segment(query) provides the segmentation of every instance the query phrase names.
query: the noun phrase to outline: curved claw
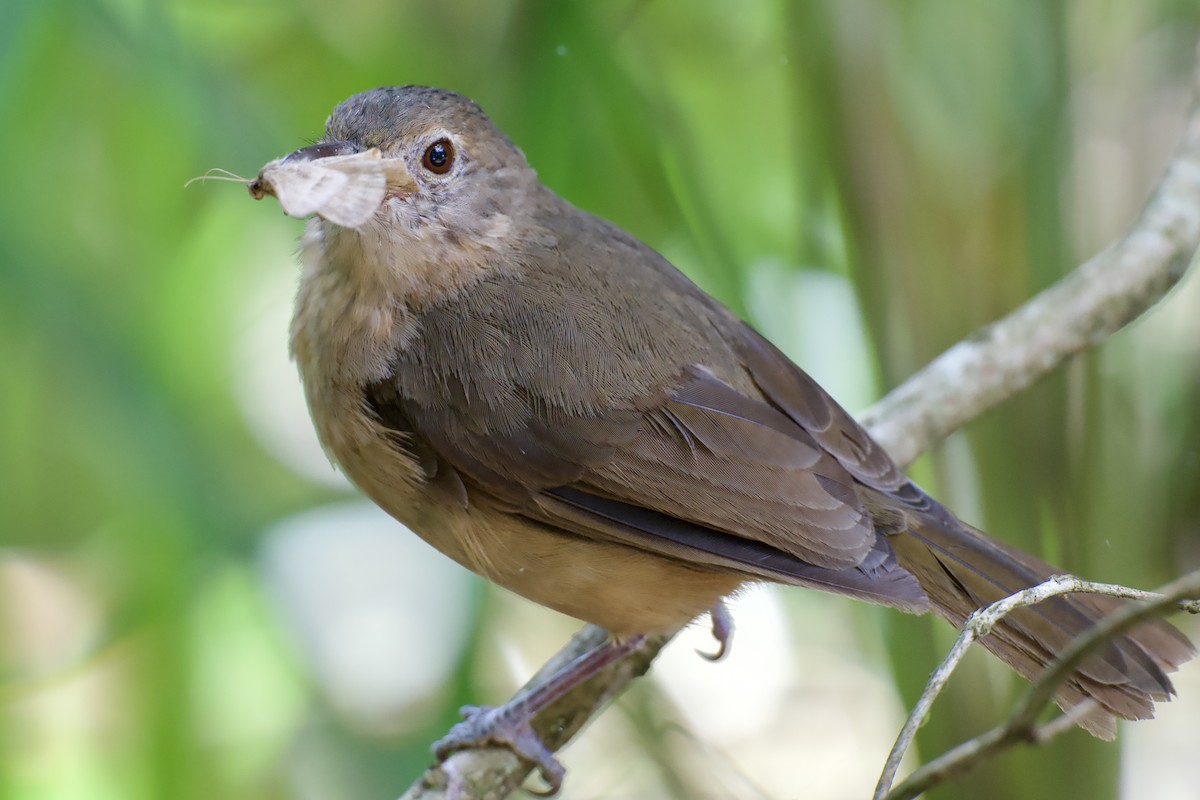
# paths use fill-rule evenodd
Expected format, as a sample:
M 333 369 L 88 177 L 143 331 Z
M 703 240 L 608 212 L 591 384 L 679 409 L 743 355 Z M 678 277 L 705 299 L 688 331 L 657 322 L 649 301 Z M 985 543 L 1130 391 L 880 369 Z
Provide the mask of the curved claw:
M 709 612 L 710 616 L 712 636 L 717 640 L 719 646 L 715 653 L 707 653 L 699 650 L 695 651 L 705 659 L 714 662 L 722 660 L 731 650 L 734 625 L 732 617 L 722 601 L 718 601 Z

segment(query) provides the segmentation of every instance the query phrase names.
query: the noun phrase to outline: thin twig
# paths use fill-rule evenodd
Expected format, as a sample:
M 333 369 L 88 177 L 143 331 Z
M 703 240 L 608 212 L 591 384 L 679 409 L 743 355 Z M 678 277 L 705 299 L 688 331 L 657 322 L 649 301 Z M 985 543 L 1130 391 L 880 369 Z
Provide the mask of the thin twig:
M 926 721 L 933 703 L 972 644 L 990 633 L 998 622 L 1016 609 L 1037 604 L 1056 596 L 1077 593 L 1099 594 L 1154 603 L 1169 600 L 1162 594 L 1116 585 L 1082 580 L 1070 575 L 1059 575 L 1035 586 L 1006 597 L 972 613 L 964 623 L 949 653 L 934 671 L 906 721 L 888 757 L 873 796 L 874 800 L 882 800 L 888 793 L 901 763 L 919 729 Z M 1185 593 L 1174 601 L 1174 608 L 1200 614 L 1200 601 L 1188 599 L 1189 595 Z M 1080 703 L 1067 716 L 1074 717 L 1086 713 L 1086 703 Z M 1052 736 L 1061 731 L 1048 727 L 1037 736 Z M 1084 641 L 1103 628 L 1097 626 L 1079 639 Z M 1052 667 L 1039 680 L 1039 684 L 1054 672 Z M 1053 689 L 1066 678 L 1069 672 L 1053 683 Z M 1060 658 L 1073 651 L 1069 648 Z
M 1003 723 L 959 745 L 916 770 L 900 785 L 889 791 L 890 778 L 885 774 L 876 790 L 875 800 L 908 800 L 981 763 L 999 752 L 1023 742 L 1039 742 L 1060 732 L 1068 723 L 1057 719 L 1043 726 L 1035 725 L 1036 718 L 1051 702 L 1057 690 L 1089 655 L 1118 635 L 1149 619 L 1164 616 L 1181 607 L 1183 601 L 1200 597 L 1200 569 L 1168 584 L 1150 600 L 1127 605 L 1105 617 L 1077 638 L 1053 661 L 1019 701 L 1010 715 Z M 1066 583 L 1059 577 L 1026 591 L 1036 593 L 1043 587 L 1053 587 L 1049 593 L 1039 593 L 1039 601 L 1064 592 L 1059 590 Z M 993 608 L 1013 599 L 1007 598 L 983 611 L 984 616 Z M 996 619 L 983 623 L 990 629 Z M 1005 613 L 1021 606 L 1013 604 Z

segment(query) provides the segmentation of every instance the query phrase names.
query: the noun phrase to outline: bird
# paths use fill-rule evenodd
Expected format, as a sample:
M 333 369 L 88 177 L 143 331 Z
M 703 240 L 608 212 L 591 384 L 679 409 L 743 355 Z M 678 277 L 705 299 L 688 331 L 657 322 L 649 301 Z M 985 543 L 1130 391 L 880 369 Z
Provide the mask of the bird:
M 469 99 L 452 91 L 403 85 L 358 93 L 333 108 L 320 141 L 291 153 L 282 164 L 334 171 L 348 158 L 371 155 L 377 191 L 350 216 L 316 201 L 301 239 L 301 277 L 289 336 L 317 436 L 333 461 L 366 496 L 449 558 L 524 598 L 607 630 L 611 638 L 521 708 L 475 709 L 436 747 L 438 754 L 500 741 L 539 768 L 553 791 L 561 785 L 563 769 L 528 726 L 531 717 L 575 683 L 654 636 L 668 635 L 709 614 L 723 654 L 732 628 L 722 601 L 747 583 L 768 582 L 814 588 L 917 614 L 932 612 L 958 626 L 979 608 L 1063 572 L 964 523 L 912 482 L 849 413 L 779 349 L 632 234 L 565 201 L 542 183 L 520 149 Z M 1063 709 L 1093 703 L 1077 723 L 1096 736 L 1112 738 L 1116 718 L 1141 719 L 1174 693 L 1168 674 L 1196 654 L 1189 640 L 1159 620 L 1124 633 L 1079 666 L 1055 697 Z M 1107 596 L 1062 596 L 1008 615 L 982 643 L 1024 677 L 1033 679 L 1074 638 L 1120 604 Z M 249 187 L 256 198 L 275 193 L 283 204 L 282 178 L 265 170 Z M 326 196 L 352 192 L 337 182 Z

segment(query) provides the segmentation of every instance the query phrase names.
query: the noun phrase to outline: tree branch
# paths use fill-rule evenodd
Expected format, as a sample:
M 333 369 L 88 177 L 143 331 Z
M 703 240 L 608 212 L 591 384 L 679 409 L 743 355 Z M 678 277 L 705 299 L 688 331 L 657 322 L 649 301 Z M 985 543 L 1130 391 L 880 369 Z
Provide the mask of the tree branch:
M 950 348 L 861 416 L 864 425 L 900 466 L 907 466 L 925 449 L 979 415 L 1020 392 L 1076 354 L 1099 343 L 1150 308 L 1178 282 L 1200 246 L 1200 106 L 1193 102 L 1182 140 L 1137 221 L 1125 236 L 1004 318 Z M 442 764 L 431 767 L 404 796 L 402 800 L 430 800 L 434 798 L 504 798 L 523 782 L 531 768 L 506 750 L 491 748 L 459 752 Z M 650 645 L 598 675 L 563 699 L 534 725 L 551 751 L 558 749 L 630 681 L 647 670 L 662 642 Z M 604 632 L 589 625 L 521 690 L 528 691 L 560 664 L 567 663 L 589 643 L 601 642 Z M 1112 616 L 1119 624 L 1126 614 Z M 1200 85 L 1200 72 L 1193 85 Z
M 1200 246 L 1200 109 L 1195 98 L 1200 92 L 1200 69 L 1193 76 L 1193 103 L 1181 142 L 1135 224 L 1125 236 L 1001 320 L 984 328 L 948 349 L 865 412 L 860 421 L 898 464 L 908 465 L 925 449 L 986 411 L 1024 390 L 1080 351 L 1095 346 L 1149 309 L 1179 281 Z

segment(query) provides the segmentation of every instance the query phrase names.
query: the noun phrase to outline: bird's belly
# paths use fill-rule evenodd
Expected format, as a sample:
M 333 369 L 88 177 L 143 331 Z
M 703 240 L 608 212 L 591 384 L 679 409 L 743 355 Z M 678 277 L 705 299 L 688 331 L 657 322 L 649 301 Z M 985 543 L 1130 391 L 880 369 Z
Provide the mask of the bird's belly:
M 448 531 L 418 531 L 424 538 L 480 575 L 535 602 L 581 620 L 597 624 L 617 636 L 669 633 L 679 629 L 736 589 L 744 577 L 699 568 L 620 544 L 582 538 L 499 510 L 475 507 L 451 523 L 453 544 L 445 548 L 441 540 Z
M 705 612 L 745 580 L 744 576 L 701 568 L 617 543 L 591 539 L 564 532 L 471 497 L 464 507 L 462 495 L 437 481 L 427 482 L 416 459 L 399 448 L 376 421 L 344 408 L 318 417 L 342 422 L 333 429 L 320 431 L 324 442 L 349 478 L 374 502 L 447 556 L 485 578 L 539 604 L 584 621 L 595 623 L 617 636 L 674 632 Z

